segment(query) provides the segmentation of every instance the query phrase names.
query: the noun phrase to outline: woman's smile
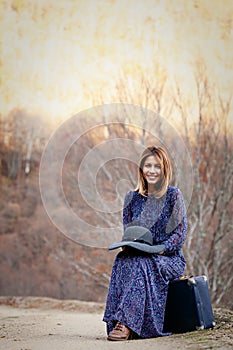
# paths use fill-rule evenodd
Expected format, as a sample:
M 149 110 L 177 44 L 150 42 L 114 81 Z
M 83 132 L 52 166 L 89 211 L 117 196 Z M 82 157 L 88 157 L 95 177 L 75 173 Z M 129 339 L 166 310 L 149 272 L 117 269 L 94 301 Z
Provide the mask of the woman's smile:
M 160 176 L 159 175 L 155 175 L 145 174 L 144 175 L 148 183 L 157 183 L 158 180 L 160 180 Z

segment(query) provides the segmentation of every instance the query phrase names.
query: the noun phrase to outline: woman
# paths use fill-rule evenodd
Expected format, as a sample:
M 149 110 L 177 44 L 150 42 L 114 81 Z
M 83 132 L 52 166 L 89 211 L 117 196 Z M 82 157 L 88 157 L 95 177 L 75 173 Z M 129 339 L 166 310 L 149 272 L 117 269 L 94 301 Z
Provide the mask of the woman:
M 113 266 L 104 316 L 103 320 L 107 323 L 108 340 L 128 340 L 134 338 L 148 338 L 166 335 L 163 331 L 164 315 L 169 281 L 173 280 L 183 274 L 185 267 L 185 260 L 182 254 L 181 249 L 185 241 L 187 230 L 187 221 L 185 205 L 181 192 L 178 188 L 169 186 L 172 176 L 172 169 L 170 160 L 164 148 L 160 147 L 147 147 L 143 153 L 140 160 L 138 170 L 138 184 L 136 189 L 127 193 L 125 199 L 123 213 L 124 236 L 121 242 L 113 245 L 108 249 L 114 249 L 122 245 L 122 251 L 117 255 Z M 151 235 L 152 243 L 147 232 Z M 140 233 L 140 228 L 145 232 Z

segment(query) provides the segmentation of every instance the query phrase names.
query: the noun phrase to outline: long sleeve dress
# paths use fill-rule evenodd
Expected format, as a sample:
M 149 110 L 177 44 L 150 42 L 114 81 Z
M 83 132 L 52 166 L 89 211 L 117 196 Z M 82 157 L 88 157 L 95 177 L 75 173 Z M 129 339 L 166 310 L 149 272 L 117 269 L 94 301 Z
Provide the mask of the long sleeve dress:
M 185 261 L 181 249 L 186 237 L 187 231 L 187 222 L 186 209 L 181 191 L 176 187 L 169 186 L 165 195 L 161 199 L 156 199 L 154 195 L 143 196 L 139 193 L 134 191 L 127 192 L 124 203 L 123 214 L 123 221 L 124 229 L 130 222 L 135 222 L 140 225 L 149 228 L 153 236 L 153 244 L 164 244 L 166 248 L 163 255 L 151 254 L 145 253 L 134 249 L 124 250 L 117 254 L 112 270 L 105 310 L 103 320 L 107 325 L 107 334 L 109 334 L 114 327 L 117 321 L 119 321 L 130 329 L 140 338 L 148 338 L 166 335 L 163 331 L 164 316 L 169 282 L 183 274 L 185 267 Z

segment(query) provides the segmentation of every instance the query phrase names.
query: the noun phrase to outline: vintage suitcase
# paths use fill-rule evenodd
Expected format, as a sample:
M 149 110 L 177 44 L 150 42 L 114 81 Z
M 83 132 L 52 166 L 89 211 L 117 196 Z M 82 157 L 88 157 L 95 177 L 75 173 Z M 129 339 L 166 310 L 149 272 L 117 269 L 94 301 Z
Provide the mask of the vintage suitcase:
M 167 299 L 164 324 L 164 331 L 166 332 L 179 333 L 208 328 L 213 328 L 215 325 L 208 286 L 207 277 L 205 276 L 194 277 L 181 279 L 177 279 L 169 283 L 168 295 Z

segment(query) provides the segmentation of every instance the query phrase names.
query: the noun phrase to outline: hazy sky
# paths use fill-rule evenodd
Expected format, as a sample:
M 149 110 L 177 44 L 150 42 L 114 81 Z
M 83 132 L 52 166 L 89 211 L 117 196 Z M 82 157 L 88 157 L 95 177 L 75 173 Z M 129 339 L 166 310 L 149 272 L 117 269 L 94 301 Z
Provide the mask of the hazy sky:
M 113 102 L 113 93 L 116 80 L 122 70 L 136 80 L 138 68 L 150 73 L 155 62 L 164 64 L 172 80 L 175 76 L 191 95 L 193 87 L 193 65 L 199 54 L 206 60 L 209 73 L 221 90 L 228 94 L 233 90 L 233 2 L 229 0 L 159 0 L 57 0 L 2 0 L 0 6 L 2 54 L 1 65 L 1 112 L 4 116 L 15 107 L 42 114 L 52 118 L 66 118 L 79 111 L 92 106 L 93 96 L 100 93 L 105 103 Z

